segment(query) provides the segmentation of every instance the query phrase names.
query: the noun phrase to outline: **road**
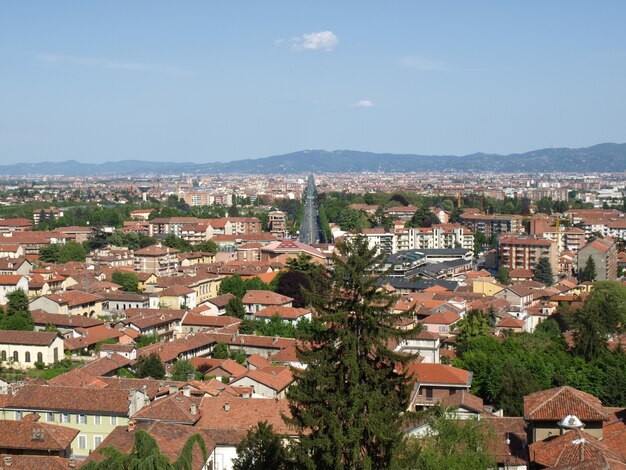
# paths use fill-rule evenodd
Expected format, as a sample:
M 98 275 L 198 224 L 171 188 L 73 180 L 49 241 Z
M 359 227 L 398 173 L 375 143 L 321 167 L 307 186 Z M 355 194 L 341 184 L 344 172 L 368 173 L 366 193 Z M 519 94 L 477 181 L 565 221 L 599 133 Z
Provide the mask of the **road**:
M 315 188 L 315 183 L 313 175 L 309 176 L 307 187 L 305 191 L 305 203 L 304 216 L 300 228 L 299 241 L 308 245 L 319 242 L 320 238 L 320 233 L 317 210 L 316 211 L 315 200 L 316 195 Z

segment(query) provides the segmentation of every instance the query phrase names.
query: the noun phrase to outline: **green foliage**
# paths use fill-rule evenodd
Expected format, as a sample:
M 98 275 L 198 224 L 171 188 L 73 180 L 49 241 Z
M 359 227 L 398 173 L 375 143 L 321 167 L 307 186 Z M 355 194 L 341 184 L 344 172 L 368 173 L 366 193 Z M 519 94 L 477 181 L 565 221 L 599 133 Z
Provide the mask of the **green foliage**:
M 587 281 L 591 282 L 595 281 L 597 277 L 597 273 L 595 261 L 593 257 L 589 256 L 586 261 L 584 269 L 582 275 L 582 281 Z
M 151 377 L 155 379 L 165 379 L 165 369 L 157 353 L 152 353 L 148 355 L 140 357 L 137 363 L 136 368 L 136 373 L 135 375 L 139 378 Z
M 92 461 L 83 466 L 82 469 L 91 470 L 132 469 L 143 470 L 191 470 L 195 446 L 199 447 L 204 462 L 209 458 L 205 442 L 199 434 L 192 435 L 185 444 L 178 458 L 173 464 L 169 459 L 160 449 L 155 439 L 142 429 L 135 432 L 133 449 L 128 453 L 123 453 L 113 446 L 108 446 L 98 451 L 107 458 L 100 461 Z
M 163 245 L 180 251 L 181 252 L 188 252 L 192 251 L 192 245 L 187 241 L 181 238 L 174 235 L 168 235 L 162 242 Z
M 398 456 L 393 466 L 394 469 L 411 470 L 417 469 L 436 470 L 458 470 L 496 468 L 495 457 L 489 450 L 495 434 L 494 430 L 486 420 L 469 419 L 465 420 L 458 420 L 451 416 L 447 410 L 437 406 L 430 411 L 427 418 L 427 422 L 430 428 L 430 434 L 423 438 L 406 437 L 404 441 Z
M 404 225 L 407 227 L 430 227 L 434 224 L 440 223 L 439 219 L 431 211 L 428 207 L 423 206 L 417 209 L 410 220 Z
M 111 245 L 119 247 L 126 247 L 131 250 L 137 250 L 152 245 L 156 243 L 156 239 L 140 233 L 136 233 L 132 232 L 128 233 L 124 233 L 120 231 L 115 231 L 106 241 Z
M 227 213 L 229 217 L 239 217 L 240 215 L 239 211 L 236 205 L 233 204 L 233 205 L 229 207 Z
M 550 261 L 547 257 L 543 256 L 539 258 L 539 259 L 535 267 L 533 276 L 533 280 L 540 282 L 549 286 L 553 285 L 554 279 L 552 268 Z
M 607 342 L 609 335 L 622 330 L 626 322 L 626 287 L 616 281 L 598 281 L 594 286 L 583 307 L 574 313 L 573 318 L 575 350 L 580 355 L 589 360 L 597 358 L 607 350 Z
M 135 340 L 135 344 L 137 348 L 141 348 L 147 346 L 151 344 L 154 344 L 160 341 L 160 340 L 159 336 L 155 333 L 154 334 L 144 335 L 139 335 Z
M 221 280 L 218 293 L 221 295 L 223 294 L 230 293 L 242 299 L 246 292 L 246 288 L 243 279 L 237 274 L 236 274 Z
M 33 320 L 30 311 L 28 297 L 26 293 L 21 289 L 17 289 L 7 294 L 7 303 L 6 310 L 1 319 L 0 325 L 3 330 L 10 330 L 33 331 L 34 327 Z
M 255 320 L 248 319 L 244 319 L 239 325 L 239 326 L 238 330 L 240 334 L 252 334 L 255 332 L 257 321 Z
M 504 285 L 510 285 L 511 281 L 508 268 L 504 266 L 501 266 L 498 270 L 496 277 L 496 281 Z
M 333 256 L 334 269 L 331 288 L 322 295 L 314 295 L 312 302 L 318 313 L 320 321 L 329 327 L 313 331 L 306 339 L 312 347 L 298 352 L 299 361 L 307 365 L 307 369 L 295 372 L 295 380 L 288 392 L 292 417 L 289 422 L 301 431 L 297 455 L 300 466 L 307 468 L 389 468 L 393 454 L 401 440 L 401 416 L 408 404 L 408 391 L 404 374 L 398 372 L 398 365 L 407 363 L 411 357 L 392 353 L 387 347 L 388 341 L 404 339 L 409 334 L 393 327 L 394 319 L 405 316 L 389 313 L 396 298 L 377 286 L 377 278 L 368 274 L 379 271 L 385 255 L 377 255 L 375 249 L 370 249 L 365 237 L 358 237 L 352 241 L 338 245 L 338 253 Z
M 69 262 L 84 262 L 87 254 L 83 245 L 74 241 L 70 241 L 60 246 L 59 250 L 57 262 L 62 264 Z
M 171 379 L 177 381 L 187 381 L 189 376 L 195 376 L 196 371 L 195 369 L 189 360 L 177 360 L 173 366 L 173 370 L 171 375 Z
M 229 352 L 228 347 L 225 343 L 221 342 L 219 342 L 213 347 L 212 357 L 216 359 L 227 359 L 229 356 Z
M 193 251 L 200 252 L 216 253 L 217 251 L 217 246 L 215 242 L 211 240 L 208 240 L 192 246 Z
M 136 293 L 140 293 L 139 286 L 139 280 L 137 276 L 134 272 L 125 272 L 115 271 L 112 275 L 111 279 L 113 283 L 120 285 L 122 290 L 127 292 Z
M 471 309 L 466 314 L 458 323 L 459 331 L 456 342 L 457 352 L 465 351 L 471 338 L 488 335 L 487 334 L 489 330 L 488 318 L 484 315 L 482 311 L 475 309 Z
M 254 277 L 250 279 L 246 279 L 244 282 L 244 286 L 246 291 L 253 290 L 270 290 L 270 287 L 257 276 Z
M 276 292 L 294 299 L 292 303 L 293 307 L 300 308 L 305 307 L 307 303 L 305 296 L 307 291 L 311 291 L 311 278 L 302 271 L 290 270 L 280 274 L 276 288 Z
M 225 308 L 226 315 L 244 320 L 246 314 L 244 305 L 240 297 L 234 297 L 230 299 Z
M 273 426 L 266 423 L 268 422 L 259 422 L 256 428 L 250 429 L 247 434 L 236 447 L 237 457 L 233 462 L 233 470 L 265 470 L 269 469 L 276 470 L 287 469 L 289 456 L 287 450 L 283 444 L 282 437 L 273 432 Z
M 48 263 L 58 263 L 59 257 L 60 245 L 55 243 L 51 243 L 44 246 L 39 250 L 39 257 L 41 261 Z

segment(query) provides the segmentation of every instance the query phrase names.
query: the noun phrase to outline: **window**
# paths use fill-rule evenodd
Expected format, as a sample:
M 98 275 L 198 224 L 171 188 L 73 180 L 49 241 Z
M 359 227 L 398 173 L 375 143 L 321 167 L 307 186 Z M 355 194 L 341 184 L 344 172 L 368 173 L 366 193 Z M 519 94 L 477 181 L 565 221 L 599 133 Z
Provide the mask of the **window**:
M 87 440 L 86 436 L 82 435 L 79 435 L 78 438 L 78 448 L 81 449 L 86 449 L 87 447 Z
M 54 362 L 58 362 L 58 348 L 54 348 L 53 353 Z
M 26 351 L 28 352 L 25 352 L 25 361 L 26 363 L 30 363 L 31 361 L 31 357 L 30 352 Z
M 15 411 L 15 419 L 17 420 L 21 420 L 22 418 L 22 411 Z
M 3 350 L 2 352 L 1 350 L 1 359 L 2 361 L 6 361 L 7 359 L 7 352 Z
M 55 422 L 55 414 L 51 412 L 48 412 L 47 415 L 47 422 L 49 422 L 51 423 Z
M 94 448 L 96 448 L 100 445 L 102 441 L 102 437 L 100 436 L 94 436 Z
M 110 417 L 110 422 L 112 426 L 117 426 L 117 417 L 113 416 Z
M 70 417 L 69 413 L 61 413 L 61 423 L 70 423 Z
M 94 415 L 94 425 L 100 425 L 101 423 L 101 416 L 99 415 Z
M 78 414 L 80 415 L 77 415 L 77 424 L 87 424 L 87 419 L 86 415 L 82 414 Z
M 13 354 L 13 359 L 15 362 L 19 362 L 19 355 L 18 351 L 14 351 Z
M 37 361 L 42 362 L 43 362 L 43 354 L 40 352 L 38 352 L 37 355 Z
M 440 326 L 439 327 L 439 332 L 442 333 L 446 333 L 446 326 L 442 326 L 444 325 Z

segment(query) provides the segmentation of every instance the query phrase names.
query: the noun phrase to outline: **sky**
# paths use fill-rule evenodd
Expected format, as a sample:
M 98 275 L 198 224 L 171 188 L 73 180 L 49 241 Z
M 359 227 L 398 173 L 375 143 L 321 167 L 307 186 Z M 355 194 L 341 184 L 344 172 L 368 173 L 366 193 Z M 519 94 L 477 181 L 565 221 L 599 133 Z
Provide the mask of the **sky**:
M 547 147 L 581 147 L 606 142 L 626 142 L 626 2 L 621 0 L 492 2 L 472 1 L 235 1 L 118 1 L 94 2 L 24 0 L 0 4 L 0 164 L 69 160 L 96 162 L 129 160 L 212 162 L 276 155 L 306 149 L 351 150 L 436 155 L 462 155 L 477 152 L 512 154 Z

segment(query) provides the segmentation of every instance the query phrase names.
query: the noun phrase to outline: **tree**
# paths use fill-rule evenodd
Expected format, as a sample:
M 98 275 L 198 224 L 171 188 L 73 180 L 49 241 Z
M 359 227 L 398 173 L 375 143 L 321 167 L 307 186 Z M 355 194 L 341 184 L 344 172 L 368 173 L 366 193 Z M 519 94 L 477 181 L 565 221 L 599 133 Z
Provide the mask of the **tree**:
M 230 293 L 242 299 L 246 292 L 244 282 L 239 274 L 235 274 L 222 280 L 220 284 L 218 293 L 221 295 L 223 294 Z
M 268 422 L 259 422 L 256 428 L 250 429 L 247 434 L 236 447 L 237 454 L 237 458 L 233 460 L 233 470 L 264 470 L 268 469 L 279 470 L 287 468 L 288 457 L 288 453 L 282 442 L 282 438 L 273 432 L 273 426 L 266 423 Z
M 465 420 L 459 420 L 455 418 L 453 410 L 448 410 L 437 405 L 429 413 L 427 419 L 430 431 L 424 438 L 406 437 L 393 468 L 411 470 L 417 469 L 440 470 L 456 470 L 496 468 L 496 462 L 491 450 L 494 434 L 494 430 L 487 420 L 478 420 L 473 418 Z
M 113 283 L 120 285 L 122 290 L 128 292 L 136 293 L 140 292 L 139 287 L 139 280 L 137 276 L 134 272 L 125 272 L 115 271 L 112 275 L 111 279 Z
M 500 396 L 499 405 L 503 410 L 506 416 L 522 416 L 524 411 L 523 404 L 524 396 L 537 391 L 542 388 L 535 378 L 532 372 L 510 360 L 503 363 L 500 387 Z
M 229 207 L 227 212 L 229 217 L 239 217 L 240 213 L 239 214 L 239 210 L 236 205 L 235 206 L 234 204 Z
M 504 266 L 501 266 L 498 270 L 496 277 L 496 280 L 501 284 L 506 285 L 510 285 L 511 281 L 508 268 Z
M 390 314 L 396 298 L 377 286 L 379 277 L 375 275 L 383 264 L 385 256 L 370 248 L 364 236 L 360 236 L 338 245 L 332 260 L 334 265 L 331 286 L 326 293 L 312 295 L 312 303 L 326 328 L 312 330 L 306 341 L 309 346 L 297 352 L 299 361 L 306 365 L 306 369 L 295 372 L 295 379 L 288 392 L 292 418 L 287 420 L 300 431 L 297 456 L 300 465 L 305 468 L 389 468 L 393 454 L 401 440 L 401 416 L 408 404 L 408 382 L 405 365 L 413 358 L 408 355 L 398 355 L 387 348 L 388 341 L 405 339 L 411 333 L 394 328 L 394 321 L 412 314 Z
M 589 256 L 586 261 L 584 269 L 582 275 L 582 281 L 587 281 L 592 282 L 596 280 L 597 274 L 596 266 L 594 258 L 591 256 Z
M 225 308 L 226 315 L 244 320 L 246 312 L 244 305 L 240 297 L 234 297 L 230 299 Z
M 610 335 L 622 330 L 626 324 L 626 287 L 616 281 L 600 281 L 595 283 L 591 292 L 585 301 L 584 306 L 574 313 L 573 323 L 575 328 L 574 339 L 576 352 L 588 360 L 596 359 L 607 350 L 607 341 Z
M 217 246 L 215 242 L 211 240 L 208 240 L 192 246 L 193 250 L 196 251 L 212 253 L 216 253 L 217 251 Z
M 177 381 L 185 381 L 189 380 L 189 376 L 195 376 L 195 369 L 189 360 L 177 360 L 174 364 L 171 379 Z
M 429 208 L 424 206 L 417 209 L 408 223 L 407 221 L 406 227 L 412 227 L 416 228 L 423 227 L 430 227 L 434 224 L 441 223 L 437 217 Z
M 219 342 L 213 347 L 212 357 L 216 359 L 227 359 L 229 356 L 228 346 L 224 343 L 223 342 Z
M 92 461 L 81 467 L 86 470 L 136 469 L 149 470 L 191 470 L 194 453 L 194 446 L 198 446 L 202 455 L 202 461 L 207 462 L 208 454 L 205 441 L 199 434 L 193 434 L 186 442 L 182 449 L 178 458 L 173 464 L 169 459 L 160 449 L 155 439 L 142 429 L 135 432 L 133 449 L 128 453 L 123 453 L 113 446 L 108 446 L 98 451 L 107 458 L 100 461 Z
M 138 360 L 136 370 L 136 376 L 139 378 L 151 377 L 155 379 L 165 379 L 165 369 L 158 354 L 156 353 L 152 353 L 146 356 L 143 356 Z
M 51 243 L 44 246 L 39 250 L 39 257 L 41 261 L 48 263 L 57 263 L 59 259 L 59 253 L 60 245 L 55 243 Z
M 533 276 L 533 280 L 540 282 L 549 286 L 553 285 L 554 279 L 552 269 L 549 258 L 543 256 L 539 258 L 539 259 L 535 267 Z
M 254 277 L 250 279 L 246 279 L 244 282 L 244 286 L 246 291 L 251 290 L 270 290 L 269 285 L 264 282 L 257 276 Z
M 84 262 L 86 258 L 86 253 L 85 249 L 83 245 L 74 241 L 69 241 L 61 246 L 59 249 L 58 258 L 58 263 L 77 262 Z
M 276 292 L 294 299 L 292 303 L 293 307 L 300 308 L 305 307 L 307 302 L 306 303 L 305 293 L 311 290 L 311 280 L 306 274 L 300 271 L 288 271 L 281 274 L 277 283 Z
M 159 336 L 155 333 L 154 334 L 144 335 L 139 335 L 135 340 L 135 344 L 137 348 L 140 348 L 159 342 L 160 340 Z
M 6 312 L 2 320 L 2 329 L 7 330 L 33 331 L 34 327 L 33 320 L 30 312 L 27 294 L 21 289 L 17 289 L 7 294 L 7 303 Z
M 458 322 L 459 330 L 460 330 L 456 341 L 457 351 L 464 351 L 470 338 L 487 335 L 489 328 L 488 320 L 482 311 L 475 309 L 470 309 L 463 318 Z

